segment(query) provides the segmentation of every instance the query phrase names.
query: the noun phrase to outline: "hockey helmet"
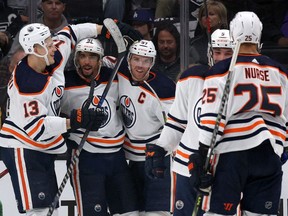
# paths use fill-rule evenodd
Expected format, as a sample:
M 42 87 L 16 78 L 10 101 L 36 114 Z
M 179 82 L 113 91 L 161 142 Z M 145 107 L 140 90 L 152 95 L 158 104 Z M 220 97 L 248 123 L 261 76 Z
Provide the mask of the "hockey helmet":
M 152 57 L 152 66 L 153 66 L 155 61 L 156 55 L 157 54 L 156 51 L 155 47 L 152 41 L 144 40 L 140 40 L 142 41 L 137 41 L 133 43 L 130 47 L 128 57 L 129 60 L 132 54 L 149 57 Z
M 103 47 L 101 43 L 98 39 L 90 38 L 86 38 L 82 40 L 76 45 L 75 51 L 74 62 L 74 63 L 77 68 L 79 67 L 77 60 L 77 53 L 80 52 L 88 52 L 95 53 L 99 55 L 99 59 L 102 59 L 104 55 L 104 51 Z
M 19 37 L 19 42 L 23 48 L 26 54 L 35 54 L 34 49 L 35 44 L 38 44 L 45 48 L 45 41 L 48 37 L 52 36 L 48 27 L 42 24 L 38 23 L 33 23 L 25 26 L 20 30 Z M 46 52 L 48 52 L 47 50 L 46 48 Z
M 214 31 L 211 36 L 212 46 L 212 48 L 231 48 L 233 47 L 232 42 L 230 35 L 229 30 L 225 29 L 218 29 Z
M 230 23 L 230 29 L 231 37 L 234 43 L 238 42 L 243 43 L 252 43 L 260 45 L 261 36 L 262 30 L 262 23 L 258 17 L 254 12 L 246 11 L 241 11 L 243 12 L 238 12 Z

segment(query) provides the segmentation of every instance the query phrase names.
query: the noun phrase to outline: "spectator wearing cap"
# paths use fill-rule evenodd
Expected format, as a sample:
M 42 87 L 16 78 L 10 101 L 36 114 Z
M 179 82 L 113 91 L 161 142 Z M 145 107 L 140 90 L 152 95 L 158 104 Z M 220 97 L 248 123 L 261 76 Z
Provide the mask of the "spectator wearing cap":
M 131 26 L 135 29 L 139 31 L 145 40 L 152 40 L 152 32 L 154 25 L 154 13 L 152 9 L 148 8 L 138 8 L 140 9 L 136 9 L 132 14 L 131 19 L 130 17 Z

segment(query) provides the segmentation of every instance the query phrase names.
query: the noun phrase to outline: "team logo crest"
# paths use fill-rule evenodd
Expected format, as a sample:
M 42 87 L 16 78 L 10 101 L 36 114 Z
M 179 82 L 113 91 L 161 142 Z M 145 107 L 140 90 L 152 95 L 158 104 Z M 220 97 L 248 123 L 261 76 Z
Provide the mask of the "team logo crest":
M 62 86 L 59 86 L 55 87 L 52 93 L 52 99 L 50 105 L 52 111 L 55 116 L 58 116 L 60 113 L 60 101 L 63 95 L 64 91 L 64 86 L 60 85 Z
M 130 128 L 135 124 L 136 120 L 136 114 L 135 107 L 129 96 L 123 95 L 120 99 L 120 108 L 122 113 L 124 125 L 128 128 Z
M 201 110 L 202 98 L 199 98 L 199 99 L 194 107 L 193 112 L 193 118 L 196 125 L 200 128 L 200 118 Z

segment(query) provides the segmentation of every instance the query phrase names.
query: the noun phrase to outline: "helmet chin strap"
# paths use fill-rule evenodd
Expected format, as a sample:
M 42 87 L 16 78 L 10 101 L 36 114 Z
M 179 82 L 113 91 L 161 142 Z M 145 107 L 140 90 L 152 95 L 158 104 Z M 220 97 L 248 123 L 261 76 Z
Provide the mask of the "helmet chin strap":
M 33 54 L 39 57 L 45 58 L 44 59 L 47 67 L 48 66 L 50 65 L 50 63 L 48 59 L 48 50 L 46 46 L 43 46 L 41 45 L 45 50 L 46 53 L 43 55 L 41 55 L 33 51 Z

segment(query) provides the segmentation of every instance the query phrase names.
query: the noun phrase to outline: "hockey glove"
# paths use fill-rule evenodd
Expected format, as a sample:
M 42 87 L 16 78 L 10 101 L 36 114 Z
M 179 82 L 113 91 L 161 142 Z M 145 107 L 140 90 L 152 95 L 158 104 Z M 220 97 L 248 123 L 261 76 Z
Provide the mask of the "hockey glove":
M 282 165 L 284 165 L 288 159 L 288 147 L 284 147 L 283 154 L 282 152 L 281 159 Z
M 140 32 L 136 30 L 129 25 L 125 23 L 121 22 L 117 20 L 114 20 L 123 36 L 124 38 L 124 36 L 128 37 L 134 41 L 139 40 L 141 40 L 143 38 Z M 102 36 L 109 40 L 112 37 L 110 33 L 104 24 L 102 28 L 101 35 Z
M 74 109 L 71 111 L 70 120 L 71 130 L 73 131 L 79 128 L 89 129 L 92 131 L 97 131 L 103 123 L 107 120 L 107 116 L 103 108 L 99 108 L 95 109 L 92 108 L 88 109 Z
M 191 175 L 189 181 L 190 181 L 190 185 L 204 195 L 209 195 L 210 190 L 213 183 L 213 176 L 208 172 L 204 172 L 204 165 L 206 157 L 208 150 L 208 148 L 203 145 L 200 144 L 199 151 L 199 152 L 190 155 L 188 163 L 188 168 Z
M 164 163 L 164 158 L 167 152 L 161 147 L 154 144 L 151 144 L 147 143 L 146 146 L 146 150 L 145 171 L 147 176 L 151 179 L 164 178 L 164 174 L 166 169 L 166 167 Z

